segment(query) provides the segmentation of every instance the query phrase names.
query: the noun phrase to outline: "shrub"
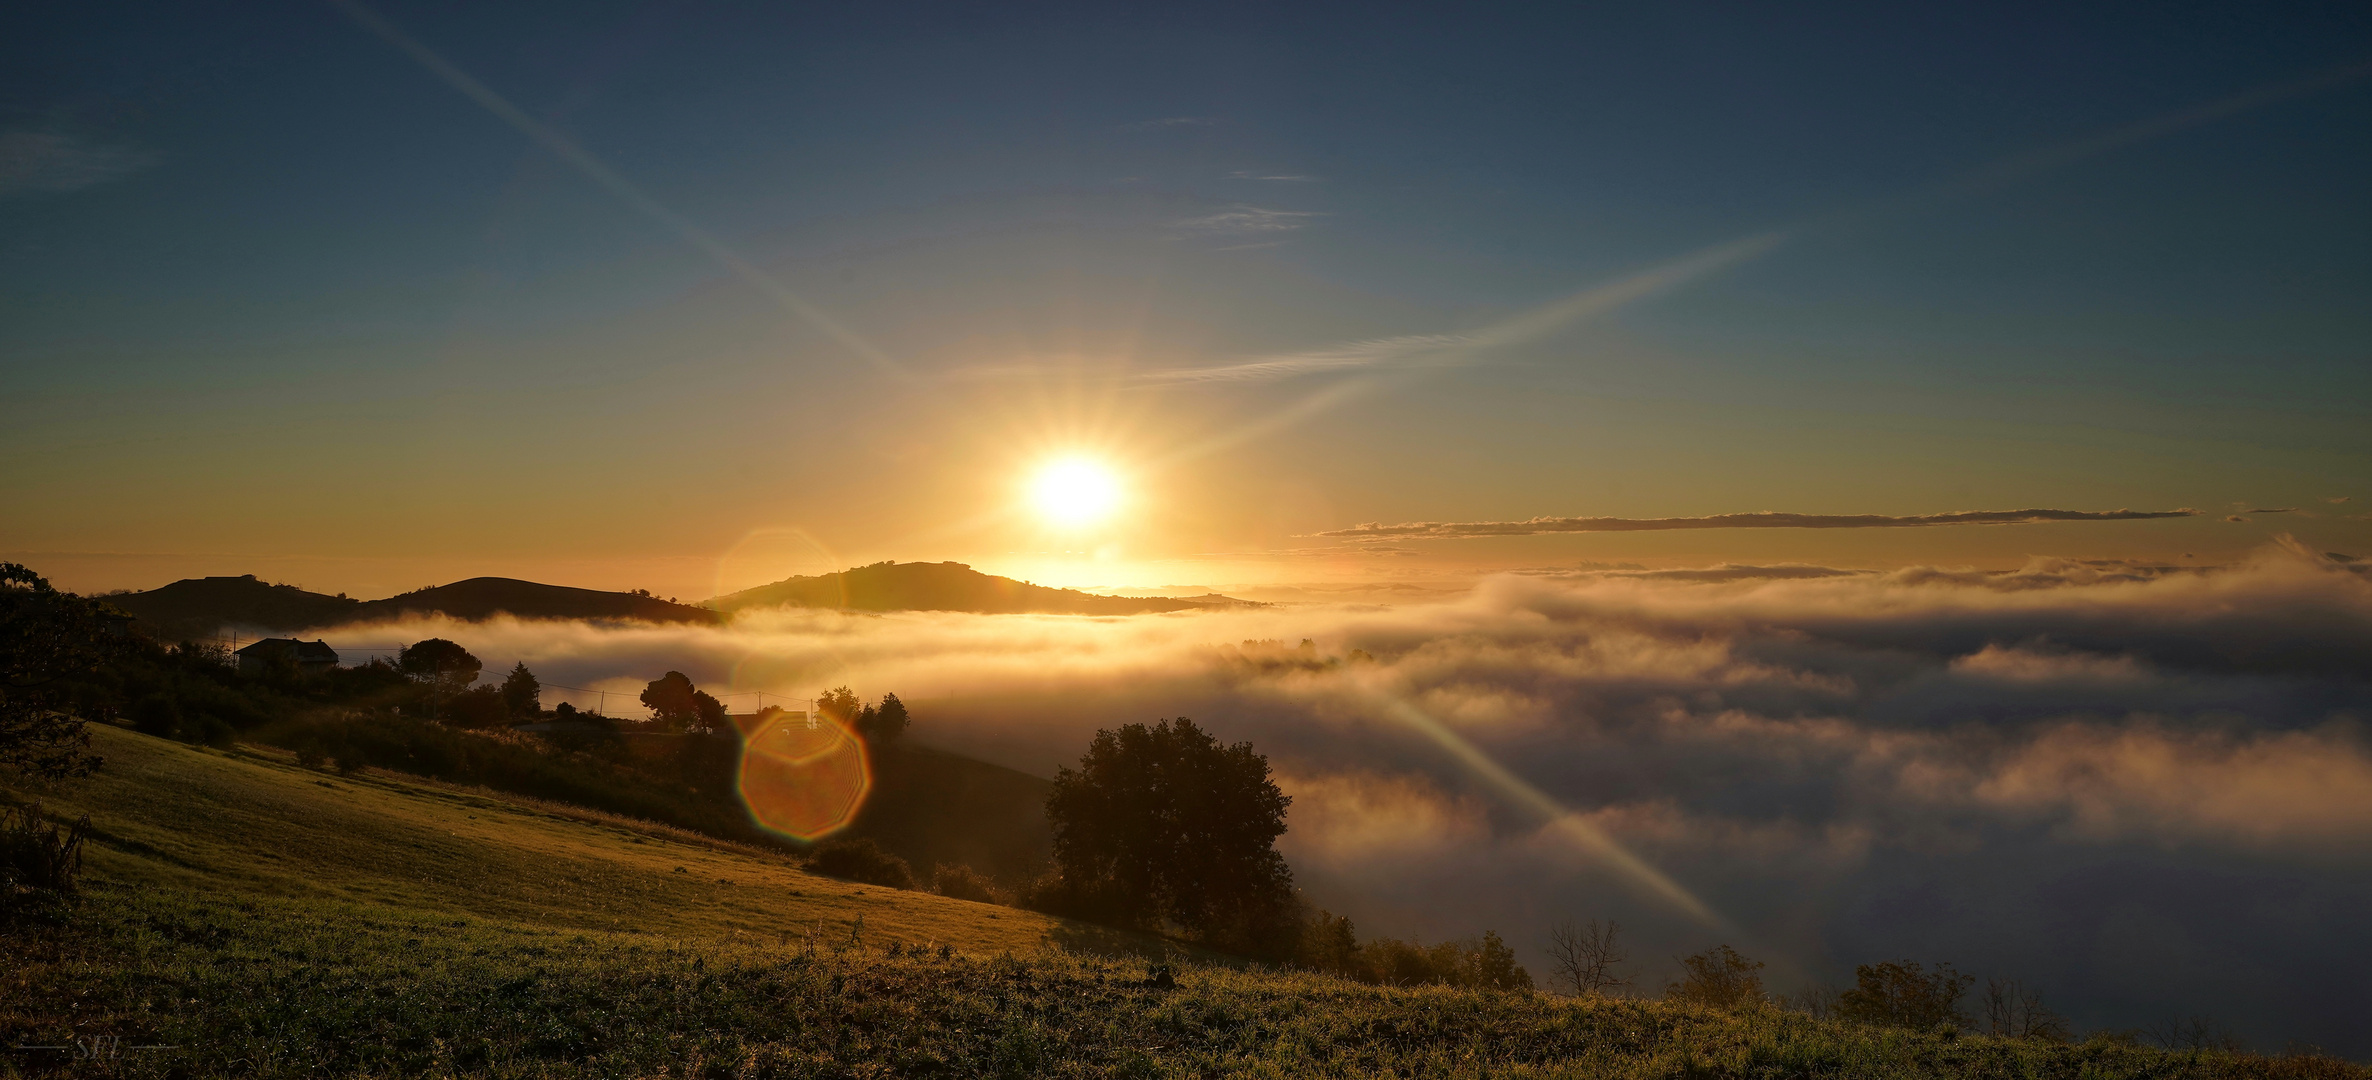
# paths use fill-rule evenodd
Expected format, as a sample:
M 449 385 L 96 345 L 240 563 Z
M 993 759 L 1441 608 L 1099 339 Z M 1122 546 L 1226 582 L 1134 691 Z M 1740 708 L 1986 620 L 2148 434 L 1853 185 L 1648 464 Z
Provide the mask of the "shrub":
M 469 729 L 489 729 L 505 726 L 510 720 L 510 706 L 499 687 L 490 684 L 471 688 L 453 696 L 447 707 L 446 714 L 452 726 Z
M 1036 912 L 1109 925 L 1127 925 L 1133 911 L 1133 901 L 1121 890 L 1107 886 L 1084 885 L 1068 877 L 1059 869 L 1052 869 L 1043 874 L 1022 891 L 1018 906 Z
M 143 734 L 168 738 L 176 736 L 181 730 L 182 714 L 177 704 L 164 694 L 158 693 L 145 696 L 130 709 L 129 716 L 135 729 Z
M 1948 964 L 1937 964 L 1931 971 L 1913 960 L 1857 966 L 1857 986 L 1838 995 L 1837 1013 L 1841 1018 L 1877 1025 L 1925 1030 L 1946 1026 L 1956 1029 L 1968 1026 L 1968 1018 L 1961 1013 L 1958 1002 L 1973 979 L 1958 973 Z
M 39 802 L 0 811 L 0 883 L 61 894 L 72 894 L 79 870 L 82 844 L 91 827 L 87 815 L 68 828 L 44 819 Z
M 984 903 L 1010 904 L 1012 897 L 991 879 L 963 864 L 943 864 L 936 867 L 933 876 L 933 891 L 945 897 Z
M 1764 1002 L 1768 999 L 1758 973 L 1764 962 L 1749 960 L 1727 945 L 1720 946 L 1680 960 L 1688 974 L 1684 981 L 1667 985 L 1666 1000 L 1726 1009 L 1735 1009 Z
M 1354 946 L 1346 975 L 1363 983 L 1402 986 L 1430 985 L 1517 990 L 1533 989 L 1533 978 L 1515 960 L 1514 951 L 1493 932 L 1486 932 L 1479 938 L 1445 941 L 1432 945 L 1381 937 Z M 1350 925 L 1346 919 L 1337 924 L 1319 923 L 1318 934 L 1337 937 L 1336 952 L 1350 940 Z
M 1356 977 L 1361 947 L 1352 920 L 1320 909 L 1306 920 L 1297 938 L 1294 963 L 1312 970 Z
M 808 860 L 808 870 L 825 876 L 900 889 L 913 889 L 913 879 L 909 866 L 904 860 L 883 850 L 870 839 L 840 840 L 828 841 L 818 846 Z
M 203 745 L 219 749 L 229 749 L 235 741 L 236 732 L 231 723 L 211 714 L 193 714 L 184 717 L 180 726 L 181 737 L 194 745 Z

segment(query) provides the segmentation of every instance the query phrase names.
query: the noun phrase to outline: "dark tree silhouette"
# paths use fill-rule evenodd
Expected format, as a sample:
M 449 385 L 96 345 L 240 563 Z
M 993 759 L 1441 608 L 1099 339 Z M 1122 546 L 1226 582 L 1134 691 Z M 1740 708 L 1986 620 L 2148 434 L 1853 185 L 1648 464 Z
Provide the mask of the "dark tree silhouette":
M 823 716 L 843 725 L 853 725 L 859 718 L 861 711 L 861 702 L 848 686 L 844 685 L 821 693 L 814 701 L 815 710 Z
M 412 644 L 401 651 L 398 665 L 405 674 L 445 692 L 457 692 L 474 682 L 482 670 L 482 662 L 459 644 L 445 639 L 431 638 Z
M 1061 769 L 1047 804 L 1055 858 L 1064 888 L 1086 912 L 1131 926 L 1170 924 L 1207 936 L 1269 923 L 1292 903 L 1290 870 L 1272 844 L 1286 830 L 1285 813 L 1290 801 L 1270 779 L 1267 759 L 1246 743 L 1222 745 L 1187 718 L 1152 725 L 1134 724 L 1098 732 L 1078 769 Z
M 1549 952 L 1552 960 L 1551 981 L 1565 985 L 1574 995 L 1587 996 L 1614 993 L 1630 985 L 1631 978 L 1616 974 L 1615 969 L 1629 959 L 1617 942 L 1619 925 L 1611 920 L 1603 924 L 1594 919 L 1579 929 L 1570 920 L 1551 928 Z
M 96 606 L 81 597 L 53 589 L 48 582 L 21 564 L 0 563 L 0 765 L 30 776 L 52 779 L 86 775 L 102 762 L 88 751 L 89 739 L 83 720 L 72 714 L 64 681 L 95 668 L 119 647 Z
M 886 694 L 877 706 L 865 706 L 859 714 L 856 726 L 859 734 L 867 743 L 876 747 L 884 747 L 894 744 L 903 736 L 910 723 L 907 707 L 893 694 Z
M 501 686 L 501 694 L 508 712 L 513 717 L 540 717 L 540 683 L 523 661 L 516 664 Z
M 649 683 L 640 696 L 641 703 L 653 710 L 655 721 L 672 730 L 716 731 L 725 728 L 728 722 L 725 708 L 718 699 L 697 689 L 688 677 L 677 671 L 671 671 Z
M 2029 991 L 2017 980 L 1989 979 L 1982 1001 L 1985 1012 L 1985 1033 L 2007 1038 L 2033 1038 L 2064 1043 L 2072 1038 L 2072 1032 L 2066 1020 L 2044 1003 L 2040 995 Z
M 694 695 L 695 710 L 691 725 L 696 730 L 709 733 L 714 733 L 728 730 L 730 723 L 727 709 L 720 700 L 704 692 L 696 691 Z

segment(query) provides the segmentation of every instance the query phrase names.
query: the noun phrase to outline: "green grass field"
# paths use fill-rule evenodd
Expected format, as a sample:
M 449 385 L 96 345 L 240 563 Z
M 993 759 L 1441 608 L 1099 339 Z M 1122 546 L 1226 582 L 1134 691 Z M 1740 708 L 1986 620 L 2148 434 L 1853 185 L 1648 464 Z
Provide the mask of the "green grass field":
M 1183 961 L 1175 990 L 1140 985 L 1160 942 L 1007 909 L 832 881 L 803 873 L 781 856 L 640 823 L 373 773 L 345 779 L 304 770 L 268 750 L 206 751 L 106 728 L 94 732 L 106 769 L 44 793 L 52 810 L 91 814 L 97 830 L 80 901 L 18 914 L 0 936 L 0 1070 L 12 1075 L 247 1076 L 1380 1076 L 2149 1078 L 2247 1076 L 2372 1080 L 2372 1070 L 2319 1058 L 2170 1053 L 2104 1042 L 2072 1046 L 1848 1027 L 1769 1009 L 1733 1014 L 1633 1001 L 1577 1001 L 1535 994 L 1369 987 L 1330 978 Z

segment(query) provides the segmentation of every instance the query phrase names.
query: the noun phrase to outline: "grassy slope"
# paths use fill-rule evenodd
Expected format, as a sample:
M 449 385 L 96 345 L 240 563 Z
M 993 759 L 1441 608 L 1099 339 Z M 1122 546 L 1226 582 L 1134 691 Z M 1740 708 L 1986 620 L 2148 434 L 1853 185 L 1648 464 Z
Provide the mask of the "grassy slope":
M 1050 860 L 1051 834 L 1043 810 L 1052 785 L 1049 780 L 946 751 L 908 743 L 874 757 L 876 787 L 851 829 L 908 858 L 918 876 L 927 877 L 935 863 L 961 863 L 1011 883 L 1027 881 Z
M 98 835 L 86 861 L 90 878 L 134 888 L 370 903 L 582 929 L 623 929 L 682 936 L 804 933 L 818 925 L 842 935 L 860 913 L 875 932 L 916 940 L 952 941 L 973 950 L 1035 949 L 1064 924 L 1035 914 L 841 882 L 807 874 L 784 856 L 648 823 L 375 771 L 346 778 L 303 769 L 275 753 L 245 748 L 226 754 L 94 725 L 96 748 L 108 765 L 92 778 L 61 786 L 47 796 L 52 812 L 91 815 Z
M 2323 1060 L 2174 1055 L 2106 1044 L 2073 1047 L 1844 1028 L 1774 1011 L 1735 1016 L 1639 1002 L 1577 1002 L 1526 994 L 1365 987 L 1320 977 L 1188 966 L 1169 992 L 1138 986 L 1144 963 L 1038 951 L 1043 943 L 1125 946 L 1128 940 L 1022 913 L 821 880 L 765 855 L 671 831 L 392 778 L 326 779 L 267 757 L 217 754 L 107 730 L 96 732 L 109 769 L 52 793 L 52 807 L 88 808 L 110 839 L 91 856 L 88 895 L 63 919 L 23 919 L 0 933 L 0 1044 L 52 1043 L 99 1033 L 176 1049 L 127 1051 L 113 1066 L 128 1075 L 906 1076 L 1397 1075 L 1614 1076 L 2306 1077 L 2372 1080 L 2372 1071 Z M 86 1071 L 63 1055 L 21 1051 L 0 1060 L 0 1072 Z M 956 944 L 953 956 L 905 947 L 933 939 Z M 862 915 L 864 939 L 850 948 L 851 924 Z

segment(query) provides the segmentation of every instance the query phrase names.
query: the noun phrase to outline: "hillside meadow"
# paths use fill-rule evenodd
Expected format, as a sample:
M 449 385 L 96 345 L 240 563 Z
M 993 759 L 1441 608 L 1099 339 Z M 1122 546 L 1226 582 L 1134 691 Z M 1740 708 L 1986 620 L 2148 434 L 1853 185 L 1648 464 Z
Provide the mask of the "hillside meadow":
M 93 817 L 83 895 L 67 903 L 18 903 L 0 937 L 0 1033 L 7 1075 L 244 1076 L 1027 1076 L 2010 1077 L 2026 1078 L 2287 1077 L 2368 1080 L 2371 1070 L 2325 1058 L 2170 1052 L 2105 1040 L 2074 1045 L 1851 1027 L 1769 1008 L 1731 1014 L 1635 1000 L 1577 1000 L 1532 993 L 1381 987 L 1228 963 L 1172 944 L 1004 908 L 811 876 L 783 855 L 622 818 L 374 772 L 344 778 L 311 771 L 268 749 L 211 750 L 94 727 L 105 770 L 40 792 L 52 811 Z M 1156 959 L 1176 967 L 1175 987 L 1148 985 Z

